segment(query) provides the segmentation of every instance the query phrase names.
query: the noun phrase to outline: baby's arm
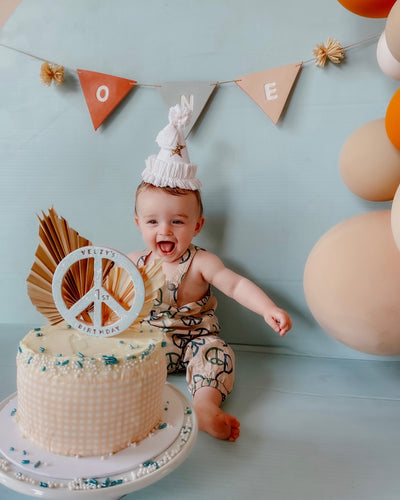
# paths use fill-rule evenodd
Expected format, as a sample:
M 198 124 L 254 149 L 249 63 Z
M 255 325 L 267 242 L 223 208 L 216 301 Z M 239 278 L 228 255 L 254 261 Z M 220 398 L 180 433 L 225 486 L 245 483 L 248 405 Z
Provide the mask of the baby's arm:
M 283 337 L 289 331 L 292 325 L 289 315 L 283 310 L 277 307 L 275 303 L 256 285 L 251 281 L 227 268 L 218 257 L 208 252 L 199 252 L 196 256 L 197 264 L 204 280 L 214 286 L 228 296 L 232 298 L 245 307 L 262 316 L 267 323 L 278 333 Z

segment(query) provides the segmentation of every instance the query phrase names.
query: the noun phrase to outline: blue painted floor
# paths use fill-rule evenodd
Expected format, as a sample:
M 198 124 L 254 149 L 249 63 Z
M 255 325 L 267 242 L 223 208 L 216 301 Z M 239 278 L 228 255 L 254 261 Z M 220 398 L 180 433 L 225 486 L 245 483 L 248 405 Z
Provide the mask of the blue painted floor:
M 237 358 L 237 378 L 234 392 L 225 404 L 225 410 L 241 420 L 241 436 L 236 443 L 222 442 L 200 432 L 191 454 L 180 467 L 158 482 L 124 498 L 133 500 L 180 499 L 203 500 L 209 498 L 292 500 L 399 500 L 400 494 L 400 362 L 396 360 L 360 360 L 319 358 L 256 352 L 257 348 L 234 346 Z M 0 357 L 1 400 L 15 391 L 15 355 L 17 343 L 28 328 L 13 326 L 9 328 L 3 325 L 0 331 L 1 350 Z M 0 486 L 0 500 L 20 500 L 30 498 Z M 186 385 L 183 375 L 170 376 L 168 380 L 186 394 Z

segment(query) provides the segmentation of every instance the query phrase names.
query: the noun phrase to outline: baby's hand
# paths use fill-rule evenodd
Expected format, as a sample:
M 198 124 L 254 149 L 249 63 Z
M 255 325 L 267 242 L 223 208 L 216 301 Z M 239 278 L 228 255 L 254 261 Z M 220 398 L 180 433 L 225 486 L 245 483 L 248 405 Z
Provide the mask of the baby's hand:
M 269 325 L 278 333 L 283 337 L 291 328 L 292 324 L 291 320 L 288 314 L 282 309 L 277 308 L 265 314 L 264 318 L 267 324 Z

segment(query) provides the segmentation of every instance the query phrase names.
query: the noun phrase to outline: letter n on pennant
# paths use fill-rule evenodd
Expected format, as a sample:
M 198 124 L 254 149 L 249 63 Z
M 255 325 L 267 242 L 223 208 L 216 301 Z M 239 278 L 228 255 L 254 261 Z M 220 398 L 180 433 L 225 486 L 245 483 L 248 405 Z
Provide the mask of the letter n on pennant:
M 239 78 L 235 79 L 235 83 L 258 105 L 271 120 L 276 125 L 280 117 L 299 72 L 302 66 L 301 62 L 253 73 Z
M 125 97 L 137 82 L 132 80 L 105 74 L 79 69 L 77 71 L 82 89 L 92 121 L 95 131 Z

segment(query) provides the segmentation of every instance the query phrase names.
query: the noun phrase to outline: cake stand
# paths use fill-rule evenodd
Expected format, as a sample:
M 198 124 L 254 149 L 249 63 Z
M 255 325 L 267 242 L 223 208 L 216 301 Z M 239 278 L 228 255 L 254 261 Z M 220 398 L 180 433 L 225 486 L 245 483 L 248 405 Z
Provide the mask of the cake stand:
M 148 438 L 113 455 L 102 457 L 65 457 L 44 451 L 23 438 L 13 417 L 17 407 L 17 395 L 13 394 L 0 403 L 0 483 L 11 489 L 26 495 L 57 500 L 65 499 L 81 499 L 116 500 L 127 494 L 145 487 L 163 478 L 181 464 L 189 454 L 195 442 L 198 430 L 196 417 L 191 402 L 176 388 L 167 382 L 163 395 L 164 406 L 160 425 Z

